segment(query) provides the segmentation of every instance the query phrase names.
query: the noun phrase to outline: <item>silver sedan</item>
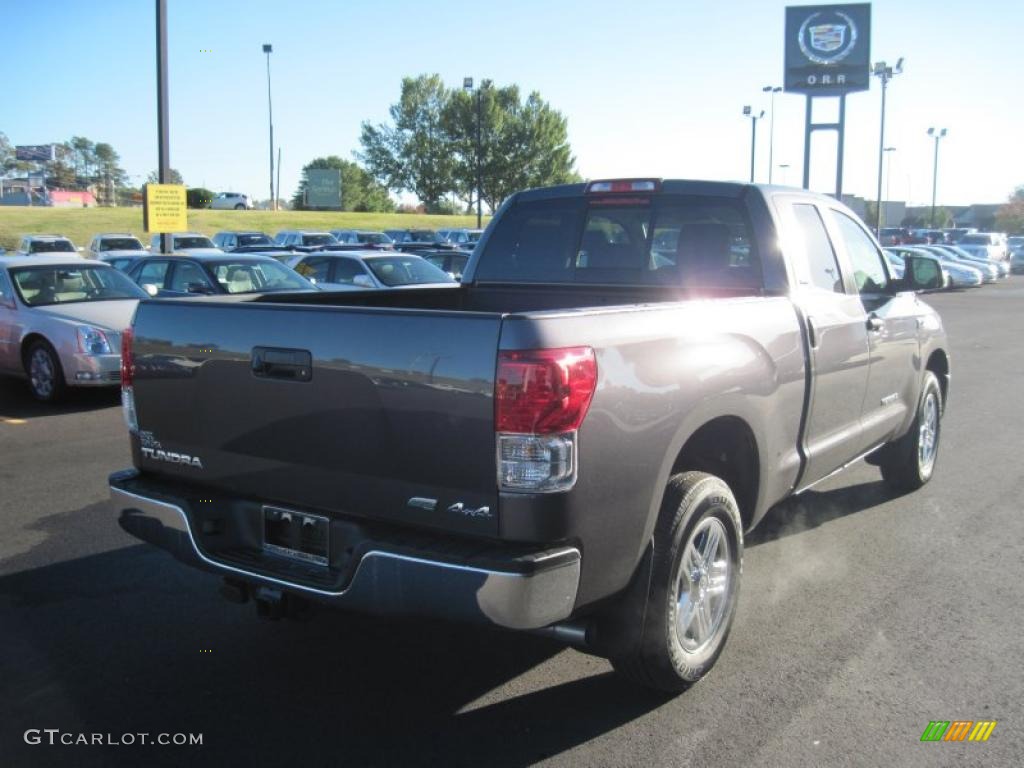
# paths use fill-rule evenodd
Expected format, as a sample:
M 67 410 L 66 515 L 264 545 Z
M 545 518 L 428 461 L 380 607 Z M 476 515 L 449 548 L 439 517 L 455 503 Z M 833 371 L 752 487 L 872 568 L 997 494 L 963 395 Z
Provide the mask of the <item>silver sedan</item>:
M 108 265 L 71 256 L 0 257 L 0 373 L 27 378 L 33 397 L 46 402 L 57 400 L 68 386 L 117 386 L 120 381 L 120 343 L 123 329 L 129 327 L 139 299 L 148 298 L 146 293 L 122 273 Z

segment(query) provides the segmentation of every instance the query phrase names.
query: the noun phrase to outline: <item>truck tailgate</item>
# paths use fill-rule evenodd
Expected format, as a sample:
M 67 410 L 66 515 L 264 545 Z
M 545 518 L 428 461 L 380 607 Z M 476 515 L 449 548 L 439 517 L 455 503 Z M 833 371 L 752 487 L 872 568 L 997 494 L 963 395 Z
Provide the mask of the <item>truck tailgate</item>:
M 134 394 L 139 430 L 132 443 L 136 465 L 147 472 L 185 481 L 211 494 L 245 498 L 298 508 L 487 535 L 498 534 L 493 392 L 501 314 L 261 303 L 228 305 L 193 300 L 140 303 L 134 327 Z

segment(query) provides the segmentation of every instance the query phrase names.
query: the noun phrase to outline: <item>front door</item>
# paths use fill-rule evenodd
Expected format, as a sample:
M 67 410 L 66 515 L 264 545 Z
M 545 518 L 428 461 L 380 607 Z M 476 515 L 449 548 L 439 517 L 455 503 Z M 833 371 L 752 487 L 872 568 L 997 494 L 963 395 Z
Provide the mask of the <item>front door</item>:
M 870 370 L 861 412 L 862 429 L 866 440 L 872 445 L 887 441 L 907 420 L 916 407 L 919 394 L 921 362 L 919 358 L 918 303 L 914 293 L 897 293 L 889 272 L 887 261 L 863 226 L 843 211 L 831 208 L 830 213 L 836 236 L 843 250 L 867 319 L 867 327 L 870 352 Z

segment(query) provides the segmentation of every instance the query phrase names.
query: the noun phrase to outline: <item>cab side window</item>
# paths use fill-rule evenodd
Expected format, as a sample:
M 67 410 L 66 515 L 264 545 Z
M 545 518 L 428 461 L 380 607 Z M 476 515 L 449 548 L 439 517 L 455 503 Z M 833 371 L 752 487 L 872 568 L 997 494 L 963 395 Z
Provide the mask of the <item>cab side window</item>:
M 856 222 L 847 215 L 839 211 L 832 211 L 853 269 L 853 275 L 859 294 L 872 294 L 885 293 L 889 286 L 889 277 L 882 260 L 882 256 L 869 236 Z
M 836 255 L 820 214 L 813 204 L 793 204 L 792 208 L 798 230 L 803 242 L 807 275 L 799 277 L 801 284 L 809 285 L 828 292 L 844 293 L 844 286 Z

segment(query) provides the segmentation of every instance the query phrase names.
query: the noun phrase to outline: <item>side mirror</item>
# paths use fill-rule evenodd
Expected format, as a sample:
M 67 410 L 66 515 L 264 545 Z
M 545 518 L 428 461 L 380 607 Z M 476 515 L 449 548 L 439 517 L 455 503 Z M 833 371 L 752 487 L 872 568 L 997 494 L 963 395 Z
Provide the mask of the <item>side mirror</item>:
M 147 283 L 142 285 L 143 290 L 151 297 L 155 297 L 159 294 L 159 289 L 157 285 L 151 283 Z
M 362 274 L 364 275 L 356 275 L 353 279 L 353 284 L 360 287 L 371 288 L 375 287 L 371 279 L 368 275 Z
M 904 260 L 905 266 L 903 281 L 903 289 L 914 291 L 937 290 L 944 287 L 944 278 L 941 266 L 937 260 L 919 256 L 906 256 Z

